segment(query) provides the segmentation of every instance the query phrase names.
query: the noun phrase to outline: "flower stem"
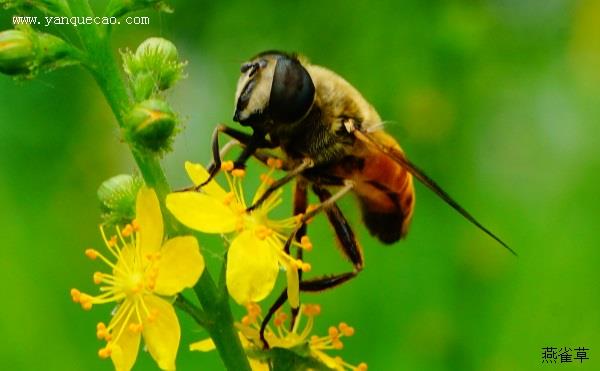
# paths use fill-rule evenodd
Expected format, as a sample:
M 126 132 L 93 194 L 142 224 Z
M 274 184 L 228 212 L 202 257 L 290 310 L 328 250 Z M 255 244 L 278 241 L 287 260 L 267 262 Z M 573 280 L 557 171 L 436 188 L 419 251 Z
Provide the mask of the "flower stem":
M 110 46 L 110 42 L 105 28 L 93 24 L 83 25 L 77 28 L 84 50 L 87 55 L 85 65 L 92 74 L 108 102 L 121 129 L 124 125 L 124 116 L 133 103 L 120 70 L 119 66 Z M 233 318 L 228 301 L 228 295 L 219 293 L 217 288 L 209 273 L 206 269 L 194 289 L 202 305 L 207 320 L 194 317 L 200 325 L 204 325 L 210 334 L 227 369 L 245 371 L 250 369 L 247 359 L 233 324 Z M 165 211 L 164 202 L 166 195 L 170 192 L 170 188 L 157 156 L 149 153 L 143 153 L 130 146 L 134 158 L 147 185 L 154 188 L 161 202 L 161 208 Z M 75 16 L 93 17 L 94 14 L 87 0 L 68 0 L 71 13 Z M 164 212 L 167 229 L 173 234 L 179 234 L 183 232 L 182 226 L 175 221 L 168 212 Z

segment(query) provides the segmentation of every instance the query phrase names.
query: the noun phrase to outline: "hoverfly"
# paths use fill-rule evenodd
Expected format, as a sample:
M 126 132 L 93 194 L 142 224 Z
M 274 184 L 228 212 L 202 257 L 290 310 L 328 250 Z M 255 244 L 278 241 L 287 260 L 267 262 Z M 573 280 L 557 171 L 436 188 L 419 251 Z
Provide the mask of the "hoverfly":
M 217 174 L 222 164 L 218 139 L 220 133 L 230 136 L 244 147 L 234 164 L 236 168 L 243 168 L 249 157 L 254 156 L 265 162 L 264 150 L 278 148 L 284 153 L 284 169 L 288 171 L 284 177 L 274 182 L 257 202 L 248 208 L 250 212 L 278 188 L 295 179 L 294 214 L 303 214 L 301 227 L 291 236 L 286 246 L 287 253 L 293 237 L 299 241 L 306 232 L 306 221 L 322 210 L 332 225 L 343 255 L 353 264 L 353 271 L 300 281 L 300 291 L 315 292 L 338 286 L 356 276 L 363 269 L 363 253 L 352 229 L 335 202 L 350 191 L 358 198 L 364 222 L 370 233 L 386 244 L 394 243 L 407 234 L 415 205 L 414 177 L 430 189 L 445 202 L 478 228 L 516 255 L 510 247 L 478 221 L 420 169 L 407 159 L 399 144 L 382 129 L 382 120 L 376 111 L 351 84 L 335 73 L 323 67 L 311 64 L 295 55 L 277 51 L 268 51 L 259 54 L 241 66 L 241 74 L 237 86 L 233 120 L 252 129 L 252 135 L 220 124 L 214 131 L 212 140 L 213 162 L 209 169 L 210 177 L 205 184 Z M 285 289 L 266 315 L 261 328 L 261 337 L 270 318 L 288 299 Z M 307 193 L 310 188 L 321 202 L 315 209 L 307 212 Z M 292 322 L 299 309 L 292 307 Z M 299 259 L 303 252 L 298 249 Z

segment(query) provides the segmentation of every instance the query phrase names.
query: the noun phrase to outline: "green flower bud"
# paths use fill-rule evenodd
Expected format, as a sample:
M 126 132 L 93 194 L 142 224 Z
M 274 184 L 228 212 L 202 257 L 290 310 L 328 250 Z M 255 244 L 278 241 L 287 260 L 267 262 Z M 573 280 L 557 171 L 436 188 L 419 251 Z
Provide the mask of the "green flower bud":
M 78 52 L 70 45 L 60 38 L 49 34 L 37 33 L 32 30 L 7 30 L 0 33 L 0 72 L 9 75 L 20 75 L 30 77 L 34 75 L 40 70 L 49 70 L 77 63 L 79 63 Z
M 28 73 L 33 64 L 35 59 L 34 46 L 32 41 L 28 34 L 24 32 L 16 30 L 8 30 L 6 31 L 0 32 L 0 72 L 10 75 L 15 75 Z
M 157 99 L 150 99 L 141 102 L 134 106 L 126 117 L 126 131 L 125 135 L 127 140 L 138 148 L 149 150 L 153 152 L 160 152 L 169 150 L 177 123 L 177 119 L 167 103 Z
M 181 78 L 185 63 L 178 62 L 178 53 L 177 49 L 173 43 L 163 38 L 149 38 L 140 44 L 135 53 L 128 51 L 123 53 L 124 65 L 124 69 L 129 76 L 135 93 L 137 101 L 146 99 L 158 92 L 166 90 L 173 86 L 177 80 Z
M 135 217 L 135 209 L 137 193 L 143 184 L 142 179 L 136 176 L 122 174 L 113 177 L 103 182 L 98 189 L 97 195 L 100 202 L 101 212 L 101 216 L 104 223 L 111 225 L 123 225 L 131 222 Z

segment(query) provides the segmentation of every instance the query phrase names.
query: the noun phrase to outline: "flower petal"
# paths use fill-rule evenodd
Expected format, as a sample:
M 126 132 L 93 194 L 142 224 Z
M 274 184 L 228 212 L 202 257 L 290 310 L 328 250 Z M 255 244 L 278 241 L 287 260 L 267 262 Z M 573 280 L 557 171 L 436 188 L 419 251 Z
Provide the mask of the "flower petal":
M 183 192 L 179 193 L 172 193 L 167 196 L 166 201 L 167 207 L 171 212 L 180 222 L 189 227 L 196 230 L 207 233 L 227 233 L 235 230 L 239 219 L 239 217 L 232 209 L 216 198 L 203 194 L 195 192 Z
M 159 249 L 162 243 L 163 235 L 163 222 L 158 198 L 154 190 L 144 186 L 139 190 L 136 205 L 136 218 L 140 226 L 140 230 L 138 234 L 140 241 L 139 241 L 143 254 L 155 252 Z
M 179 323 L 172 305 L 163 299 L 153 295 L 146 295 L 143 300 L 151 314 L 156 314 L 156 318 L 152 320 L 144 317 L 143 330 L 143 335 L 146 346 L 149 352 L 160 368 L 164 370 L 174 370 L 176 357 L 180 339 L 180 328 Z
M 290 264 L 285 265 L 287 281 L 287 291 L 288 299 L 289 303 L 292 308 L 299 308 L 300 304 L 299 293 L 299 276 L 297 267 Z
M 207 352 L 216 349 L 216 347 L 211 337 L 203 340 L 190 344 L 189 349 L 190 347 L 190 351 L 196 351 Z
M 139 332 L 133 332 L 128 330 L 129 325 L 135 322 L 135 315 L 128 316 L 126 313 L 120 313 L 124 310 L 128 311 L 135 310 L 133 307 L 126 302 L 125 302 L 120 305 L 111 322 L 110 327 L 113 327 L 113 336 L 120 334 L 116 340 L 109 343 L 111 348 L 111 358 L 116 370 L 121 371 L 127 371 L 131 370 L 137 358 L 141 336 Z M 114 319 L 119 319 L 119 323 L 115 325 L 113 323 Z
M 234 239 L 229 249 L 227 257 L 228 261 L 227 265 L 226 278 L 227 287 L 230 294 L 237 303 L 244 304 L 250 302 L 257 302 L 265 298 L 272 290 L 276 280 L 279 268 L 276 252 L 272 248 L 266 240 L 258 239 L 253 230 L 245 230 Z
M 208 172 L 202 165 L 185 161 L 185 168 L 188 175 L 193 182 L 196 187 L 206 181 L 210 177 Z M 204 186 L 203 185 L 202 189 L 205 193 L 209 195 L 223 200 L 227 193 L 216 181 L 212 180 Z
M 205 264 L 203 257 L 200 253 L 198 243 L 195 237 L 191 236 L 185 236 L 181 237 L 176 237 L 167 241 L 161 250 L 161 256 L 158 262 L 158 274 L 155 289 L 154 291 L 159 294 L 169 296 L 177 293 L 188 287 L 192 287 L 197 281 L 204 270 Z

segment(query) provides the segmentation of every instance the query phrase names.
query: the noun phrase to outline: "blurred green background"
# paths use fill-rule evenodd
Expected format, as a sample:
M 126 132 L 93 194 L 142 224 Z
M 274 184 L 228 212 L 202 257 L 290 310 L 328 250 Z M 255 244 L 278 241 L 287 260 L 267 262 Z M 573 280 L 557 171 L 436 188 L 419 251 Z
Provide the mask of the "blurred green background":
M 366 233 L 351 197 L 341 201 L 364 246 L 366 269 L 357 279 L 337 289 L 318 295 L 304 295 L 304 301 L 322 303 L 323 313 L 318 319 L 318 330 L 323 334 L 328 326 L 345 320 L 357 329 L 340 354 L 350 363 L 368 362 L 371 370 L 465 370 L 600 369 L 600 251 L 598 244 L 600 157 L 600 1 L 535 1 L 497 0 L 481 1 L 314 1 L 275 2 L 257 1 L 171 1 L 175 14 L 142 13 L 151 17 L 150 26 L 118 26 L 114 33 L 114 48 L 135 47 L 147 37 L 159 35 L 173 40 L 188 63 L 187 76 L 168 97 L 185 124 L 164 164 L 174 187 L 187 185 L 182 161 L 208 162 L 210 133 L 217 122 L 231 123 L 234 89 L 241 62 L 265 48 L 299 52 L 346 77 L 377 109 L 410 157 L 474 214 L 520 253 L 516 259 L 465 221 L 419 184 L 413 226 L 407 240 L 385 247 Z M 118 173 L 135 171 L 131 155 L 121 140 L 112 113 L 89 75 L 80 68 L 68 68 L 24 82 L 0 76 L 0 224 L 1 231 L 0 270 L 3 298 L 0 308 L 0 362 L 3 370 L 108 370 L 112 365 L 96 356 L 95 322 L 109 319 L 108 305 L 85 313 L 69 299 L 70 287 L 93 290 L 91 275 L 99 267 L 82 256 L 86 246 L 101 246 L 96 188 L 104 180 Z M 316 274 L 349 270 L 334 246 L 332 232 L 322 216 L 310 227 L 315 249 L 308 255 Z M 207 335 L 182 314 L 184 330 L 178 364 L 180 370 L 221 370 L 218 354 L 187 353 L 186 345 Z M 542 365 L 541 347 L 589 347 L 589 359 L 583 363 Z M 203 241 L 211 267 L 217 267 L 221 244 L 214 238 Z M 155 368 L 148 354 L 141 355 L 137 370 Z M 10 28 L 11 13 L 1 11 L 0 29 Z M 64 25 L 51 31 L 70 34 Z

